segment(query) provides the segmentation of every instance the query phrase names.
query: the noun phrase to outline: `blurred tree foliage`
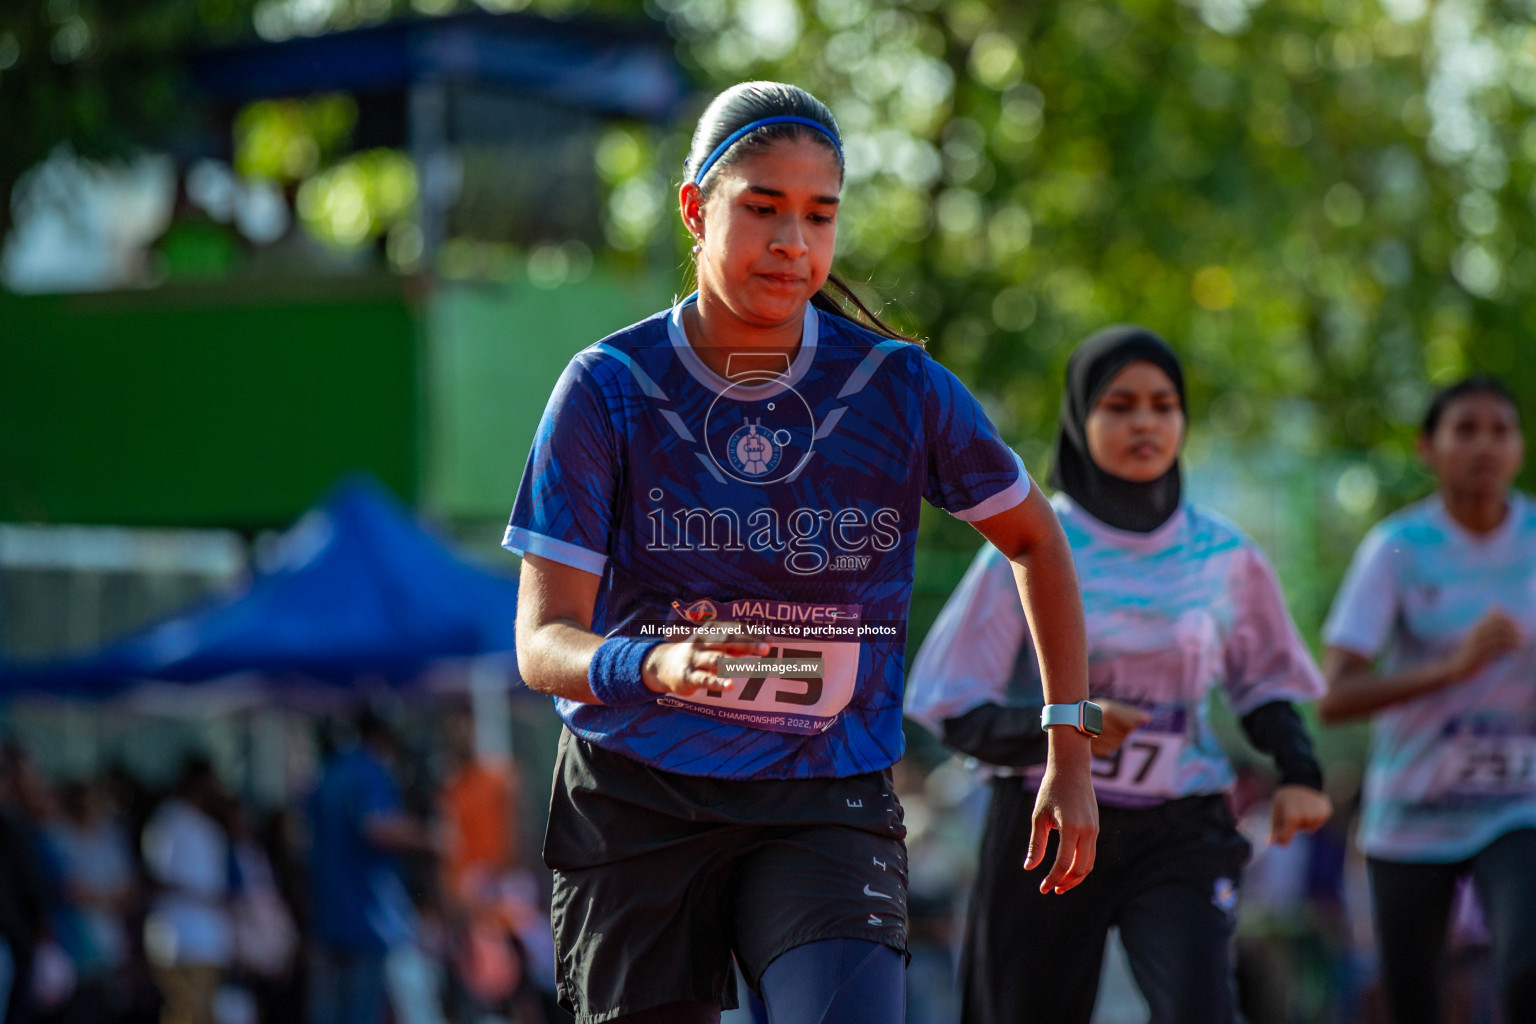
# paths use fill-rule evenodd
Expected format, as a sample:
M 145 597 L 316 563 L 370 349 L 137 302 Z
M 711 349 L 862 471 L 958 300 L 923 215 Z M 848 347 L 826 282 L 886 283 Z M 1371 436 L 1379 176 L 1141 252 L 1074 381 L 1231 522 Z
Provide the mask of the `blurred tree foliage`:
M 1535 416 L 1536 256 L 1536 33 L 1530 0 L 1076 0 L 1055 4 L 1008 4 L 971 0 L 656 0 L 708 82 L 781 77 L 804 85 L 831 103 L 846 133 L 850 184 L 841 218 L 842 269 L 871 282 L 942 359 L 978 390 L 1036 469 L 1045 469 L 1064 362 L 1073 343 L 1104 324 L 1133 320 L 1162 332 L 1188 359 L 1196 441 L 1230 450 L 1289 450 L 1289 470 L 1259 487 L 1316 524 L 1309 552 L 1288 552 L 1326 596 L 1366 522 L 1429 487 L 1412 454 L 1412 435 L 1432 387 L 1475 369 L 1509 377 Z M 975 538 L 938 517 L 925 525 L 931 551 L 954 551 L 942 574 L 956 579 Z
M 1190 358 L 1194 412 L 1217 438 L 1367 453 L 1348 494 L 1376 506 L 1422 486 L 1409 457 L 1412 426 L 1432 384 L 1474 368 L 1508 374 L 1536 410 L 1536 376 L 1526 368 L 1536 311 L 1533 205 L 1536 200 L 1536 0 L 1088 0 L 1026 5 L 960 0 L 642 0 L 673 28 L 705 91 L 753 76 L 800 82 L 830 102 L 846 133 L 850 184 L 841 225 L 841 267 L 895 303 L 895 317 L 932 340 L 932 350 L 983 392 L 997 417 L 1038 465 L 1053 418 L 1062 362 L 1073 341 L 1111 321 L 1140 321 L 1164 333 Z M 22 172 L 63 144 L 94 160 L 164 143 L 190 116 L 178 90 L 177 53 L 255 35 L 268 39 L 464 9 L 639 14 L 638 0 L 26 0 L 0 9 L 0 236 L 10 221 L 9 193 Z M 614 250 L 681 249 L 670 208 L 690 125 L 666 135 L 619 127 L 596 153 Z M 321 176 L 327 163 L 250 146 L 246 157 Z
M 12 226 L 12 193 L 25 171 L 65 146 L 84 159 L 107 161 L 162 144 L 179 129 L 187 128 L 190 113 L 179 87 L 179 56 L 188 45 L 231 40 L 244 33 L 249 0 L 24 0 L 0 5 L 0 240 Z
M 705 76 L 718 84 L 747 77 L 785 77 L 828 99 L 847 133 L 851 185 L 842 222 L 844 266 L 896 301 L 943 359 L 989 393 L 1013 432 L 1044 437 L 1054 417 L 1061 368 L 1071 343 L 1099 326 L 1127 319 L 1156 327 L 1184 351 L 1195 369 L 1193 403 L 1216 431 L 1233 438 L 1263 437 L 1379 453 L 1388 487 L 1403 477 L 1401 454 L 1431 385 L 1476 367 L 1520 377 L 1536 323 L 1533 195 L 1536 161 L 1536 35 L 1531 4 L 1412 0 L 1203 0 L 1181 3 L 1085 0 L 1043 5 L 857 0 L 659 0 Z

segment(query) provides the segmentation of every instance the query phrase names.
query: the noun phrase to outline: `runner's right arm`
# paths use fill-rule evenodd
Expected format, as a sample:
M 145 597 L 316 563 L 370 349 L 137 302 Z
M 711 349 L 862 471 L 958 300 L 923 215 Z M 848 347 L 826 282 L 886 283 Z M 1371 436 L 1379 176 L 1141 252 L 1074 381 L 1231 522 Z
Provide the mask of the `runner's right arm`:
M 624 453 L 591 361 L 578 354 L 562 374 L 545 408 L 503 545 L 522 557 L 516 627 L 517 660 L 520 674 L 531 689 L 582 703 L 602 703 L 593 692 L 589 677 L 595 652 L 608 640 L 591 629 L 620 491 Z M 732 688 L 714 675 L 715 662 L 724 654 L 764 654 L 764 645 L 702 642 L 692 637 L 689 641 L 659 644 L 648 652 L 641 669 L 645 685 L 652 692 L 688 694 L 704 686 Z
M 563 563 L 527 552 L 524 556 L 519 581 L 516 641 L 519 673 L 532 690 L 585 703 L 600 703 L 590 687 L 589 674 L 594 653 L 606 640 L 590 629 L 601 577 Z M 761 655 L 767 653 L 767 644 L 743 640 L 713 641 L 696 638 L 685 641 L 661 643 L 651 650 L 644 664 L 644 684 L 654 692 L 689 694 L 706 685 L 729 690 L 735 683 L 714 674 L 718 659 L 727 655 Z
M 1451 655 L 1410 669 L 1388 675 L 1377 674 L 1372 658 L 1344 647 L 1331 645 L 1326 648 L 1323 667 L 1330 691 L 1317 705 L 1323 722 L 1335 723 L 1366 716 L 1378 710 L 1469 679 L 1490 662 L 1519 648 L 1525 641 L 1519 626 L 1503 612 L 1493 610 L 1479 622 Z
M 1326 646 L 1323 668 L 1329 691 L 1317 704 L 1320 719 L 1329 724 L 1367 716 L 1374 712 L 1466 680 L 1491 661 L 1521 646 L 1525 641 L 1518 626 L 1504 613 L 1493 610 L 1471 630 L 1452 654 L 1386 676 L 1375 672 L 1375 658 L 1386 644 L 1401 609 L 1394 560 L 1399 545 L 1380 524 L 1363 539 L 1340 588 L 1324 630 Z

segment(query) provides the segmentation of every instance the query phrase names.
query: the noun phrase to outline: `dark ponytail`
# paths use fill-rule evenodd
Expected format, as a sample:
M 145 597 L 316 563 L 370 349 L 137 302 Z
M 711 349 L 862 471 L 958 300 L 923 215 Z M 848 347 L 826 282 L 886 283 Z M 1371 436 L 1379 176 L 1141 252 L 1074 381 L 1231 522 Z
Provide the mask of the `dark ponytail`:
M 797 86 L 772 82 L 744 82 L 725 90 L 710 103 L 698 122 L 684 166 L 685 180 L 695 180 L 701 167 L 705 171 L 698 183 L 702 202 L 709 199 L 716 170 L 728 166 L 783 139 L 807 139 L 827 147 L 838 163 L 840 184 L 843 176 L 842 135 L 830 110 L 821 101 Z M 860 299 L 844 281 L 830 272 L 825 286 L 810 299 L 813 306 L 825 312 L 851 320 L 887 338 L 918 344 L 923 342 L 888 325 Z M 770 118 L 797 118 L 815 125 L 789 121 L 761 126 L 728 143 L 731 137 L 750 124 Z
M 847 283 L 835 274 L 829 273 L 826 284 L 810 300 L 812 305 L 825 312 L 851 320 L 884 337 L 922 346 L 926 345 L 924 340 L 896 329 L 885 322 L 860 299 Z

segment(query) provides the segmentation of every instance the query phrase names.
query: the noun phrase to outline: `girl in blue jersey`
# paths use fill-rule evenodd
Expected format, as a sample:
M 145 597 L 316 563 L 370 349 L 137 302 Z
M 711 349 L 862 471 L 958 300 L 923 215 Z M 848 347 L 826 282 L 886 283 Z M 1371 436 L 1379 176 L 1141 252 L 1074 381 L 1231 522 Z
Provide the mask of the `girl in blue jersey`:
M 978 405 L 952 375 L 867 313 L 855 324 L 827 294 L 843 174 L 841 139 L 830 111 L 799 88 L 751 82 L 722 93 L 707 109 L 695 134 L 679 196 L 682 221 L 696 240 L 697 294 L 578 353 L 555 388 L 535 441 L 504 543 L 523 557 L 518 628 L 519 669 L 532 687 L 553 695 L 565 724 L 544 853 L 555 874 L 554 915 L 561 1000 L 582 1022 L 704 1022 L 735 1003 L 732 955 L 776 1022 L 894 1022 L 902 1019 L 906 874 L 903 827 L 888 768 L 900 756 L 903 653 L 920 499 L 970 522 L 1020 568 L 1020 597 L 1041 640 L 1045 694 L 1067 705 L 1087 696 L 1082 616 L 1070 555 L 1052 511 Z M 1096 826 L 1086 735 L 1066 726 L 1052 730 L 1037 807 L 1033 867 L 1054 830 L 1061 851 L 1040 884 L 1043 891 L 1069 891 L 1091 870 Z
M 1328 696 L 1318 706 L 1326 720 L 1373 719 L 1373 746 L 1364 786 L 1359 840 L 1368 860 L 1383 986 L 1394 1021 L 1405 1024 L 1440 1020 L 1439 970 L 1456 883 L 1468 875 L 1475 880 L 1490 932 L 1508 1021 L 1530 1020 L 1536 1008 L 1536 645 L 1536 505 L 1511 487 L 1524 459 L 1517 404 L 1506 387 L 1492 378 L 1471 378 L 1446 389 L 1433 399 L 1417 442 L 1421 458 L 1437 479 L 1437 492 L 1374 526 L 1359 547 L 1325 627 Z
M 1006 1024 L 1030 1020 L 1085 1024 L 1091 1018 L 1107 932 L 1117 925 L 1154 1024 L 1213 1024 L 1234 1021 L 1232 941 L 1238 879 L 1249 852 L 1223 799 L 1234 773 L 1206 718 L 1207 695 L 1219 686 L 1257 746 L 1274 756 L 1282 778 L 1272 806 L 1274 842 L 1320 827 L 1331 812 L 1311 745 L 1291 702 L 1321 694 L 1322 680 L 1290 618 L 1273 572 L 1259 549 L 1229 522 L 1182 499 L 1178 457 L 1185 429 L 1183 374 L 1175 354 L 1159 337 L 1140 327 L 1114 327 L 1089 338 L 1070 357 L 1052 474 L 1055 506 L 1067 533 L 1083 589 L 1087 615 L 1091 696 L 1104 707 L 1104 733 L 1093 742 L 1095 783 L 1102 822 L 1094 875 L 1065 897 L 1048 901 L 1016 881 L 1043 754 L 1035 644 L 1003 563 L 983 550 L 935 623 L 913 665 L 907 709 L 956 748 L 992 766 L 992 793 L 962 958 L 963 1020 L 969 1024 Z

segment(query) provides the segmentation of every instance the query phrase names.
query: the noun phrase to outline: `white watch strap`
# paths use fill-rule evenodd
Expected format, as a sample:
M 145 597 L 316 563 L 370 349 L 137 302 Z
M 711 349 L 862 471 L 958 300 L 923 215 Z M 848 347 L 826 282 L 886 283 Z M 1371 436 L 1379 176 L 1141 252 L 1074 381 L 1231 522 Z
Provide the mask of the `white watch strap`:
M 1075 703 L 1068 704 L 1047 704 L 1042 707 L 1041 718 L 1042 730 L 1055 725 L 1067 725 L 1077 729 L 1080 724 L 1081 709 L 1079 704 Z

